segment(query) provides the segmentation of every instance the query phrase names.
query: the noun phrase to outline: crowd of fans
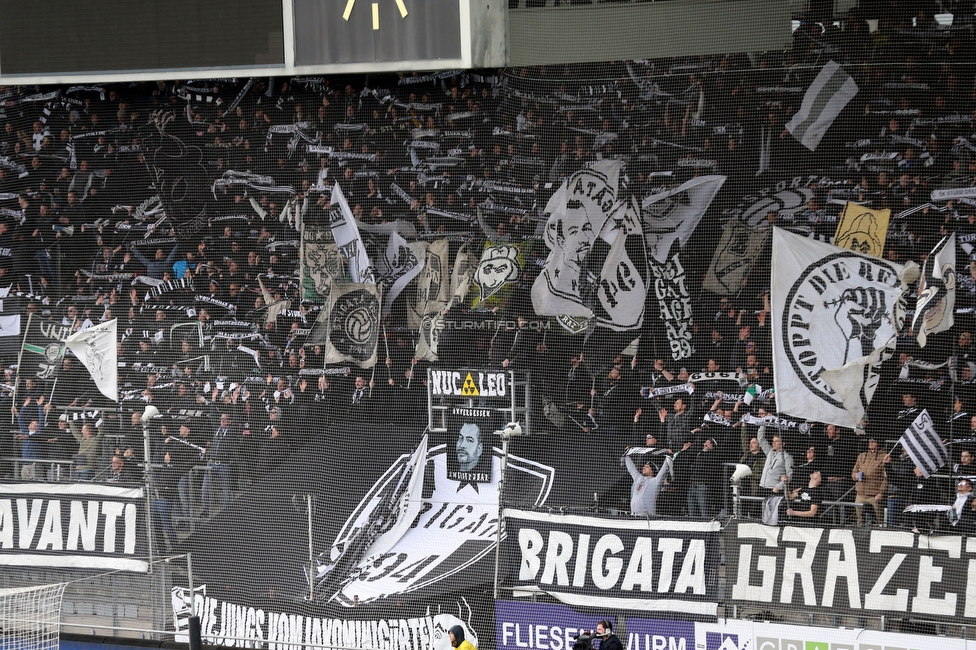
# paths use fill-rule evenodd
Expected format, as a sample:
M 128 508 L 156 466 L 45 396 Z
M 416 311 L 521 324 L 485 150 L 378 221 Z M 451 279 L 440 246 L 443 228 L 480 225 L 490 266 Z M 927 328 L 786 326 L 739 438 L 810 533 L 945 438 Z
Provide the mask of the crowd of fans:
M 930 190 L 976 184 L 973 34 L 967 29 L 938 29 L 924 12 L 883 18 L 873 33 L 855 10 L 839 26 L 803 25 L 786 52 L 518 69 L 322 79 L 219 80 L 0 90 L 0 286 L 11 286 L 2 313 L 49 317 L 76 330 L 118 318 L 120 404 L 102 400 L 79 361 L 66 356 L 56 382 L 16 377 L 17 340 L 7 347 L 5 398 L 16 432 L 4 438 L 2 474 L 14 479 L 138 480 L 144 454 L 142 413 L 152 404 L 164 415 L 148 425 L 166 536 L 175 538 L 172 515 L 208 516 L 332 422 L 352 423 L 366 431 L 426 421 L 426 362 L 415 361 L 415 337 L 398 302 L 386 320 L 376 369 L 327 367 L 321 348 L 304 346 L 318 308 L 300 286 L 301 225 L 327 226 L 331 187 L 338 182 L 356 217 L 366 225 L 408 220 L 425 241 L 449 237 L 452 257 L 464 241 L 525 240 L 535 242 L 507 315 L 454 307 L 447 320 L 511 318 L 503 330 L 445 328 L 438 363 L 448 367 L 500 367 L 533 373 L 540 432 L 570 428 L 615 457 L 605 504 L 627 507 L 632 485 L 655 492 L 636 512 L 710 517 L 728 509 L 728 462 L 752 468 L 743 495 L 794 497 L 783 517 L 825 516 L 822 501 L 858 502 L 864 507 L 829 509 L 864 521 L 927 526 L 935 520 L 902 521 L 898 514 L 909 503 L 949 503 L 954 486 L 920 477 L 893 444 L 922 407 L 927 407 L 949 441 L 976 436 L 976 350 L 972 343 L 976 266 L 967 263 L 976 237 L 976 207 L 967 200 L 930 203 Z M 788 178 L 808 193 L 804 204 L 773 204 L 751 220 L 829 238 L 846 199 L 893 212 L 884 255 L 891 261 L 922 260 L 944 233 L 959 236 L 956 326 L 922 350 L 904 335 L 870 407 L 865 435 L 820 423 L 772 431 L 739 420 L 744 415 L 776 414 L 770 332 L 768 249 L 739 292 L 724 297 L 703 292 L 695 303 L 695 356 L 673 362 L 664 331 L 649 317 L 639 347 L 596 374 L 585 364 L 581 336 L 572 336 L 533 314 L 528 291 L 548 251 L 538 234 L 548 198 L 568 175 L 597 158 L 623 158 L 626 191 L 642 198 L 705 172 L 729 177 L 685 254 L 700 279 L 726 219 L 743 197 Z M 820 66 L 832 59 L 844 63 L 860 88 L 855 115 L 842 114 L 816 155 L 801 150 L 784 127 Z M 186 145 L 186 166 L 207 170 L 194 201 L 207 205 L 207 228 L 185 237 L 164 217 L 156 150 L 160 128 Z M 737 371 L 763 389 L 750 404 L 734 386 L 652 398 L 654 388 L 687 383 L 694 372 Z M 973 446 L 953 442 L 951 476 L 970 476 Z M 616 454 L 643 445 L 663 453 L 626 457 L 632 477 L 616 465 Z M 11 462 L 12 458 L 73 460 L 69 477 L 52 464 Z M 666 480 L 651 481 L 666 456 Z M 270 320 L 267 307 L 290 302 Z

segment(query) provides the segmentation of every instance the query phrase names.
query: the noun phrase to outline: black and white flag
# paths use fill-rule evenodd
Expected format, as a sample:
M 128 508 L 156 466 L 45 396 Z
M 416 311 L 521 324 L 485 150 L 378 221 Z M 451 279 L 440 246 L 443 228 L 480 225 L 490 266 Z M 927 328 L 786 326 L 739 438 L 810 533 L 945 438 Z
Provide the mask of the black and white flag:
M 329 215 L 332 233 L 341 256 L 348 261 L 349 275 L 353 283 L 375 283 L 376 270 L 367 253 L 355 219 L 338 183 L 336 183 L 331 194 L 331 207 Z
M 956 255 L 955 232 L 939 242 L 924 263 L 918 287 L 916 306 L 912 324 L 912 329 L 921 348 L 926 345 L 928 335 L 945 331 L 953 326 L 956 288 Z
M 422 271 L 425 259 L 425 244 L 421 242 L 414 242 L 408 243 L 400 233 L 394 230 L 389 234 L 384 253 L 378 256 L 377 272 L 376 279 L 383 285 L 385 294 L 382 312 L 383 317 L 388 314 L 394 301 L 408 284 Z
M 926 479 L 942 467 L 947 464 L 949 459 L 947 450 L 941 439 L 927 410 L 923 409 L 902 436 L 899 440 L 906 452 Z
M 660 319 L 664 325 L 672 357 L 676 361 L 690 358 L 694 355 L 695 349 L 693 340 L 694 332 L 692 300 L 686 284 L 686 274 L 679 258 L 679 253 L 675 252 L 674 256 L 665 264 L 651 263 L 654 293 L 659 307 Z
M 703 282 L 703 288 L 719 295 L 732 295 L 741 289 L 743 281 L 750 273 L 767 243 L 771 230 L 752 228 L 738 219 L 730 219 L 727 223 L 721 239 L 715 251 Z
M 596 326 L 618 331 L 637 330 L 643 322 L 648 276 L 646 255 L 640 220 L 640 210 L 634 200 L 627 203 L 620 203 L 606 221 L 603 228 L 593 245 L 587 260 L 587 275 L 583 290 Z
M 65 341 L 66 347 L 73 352 L 89 372 L 99 391 L 108 399 L 118 402 L 117 318 L 106 322 L 97 324 L 69 336 Z
M 912 262 L 904 266 L 823 243 L 776 228 L 773 234 L 771 289 L 773 325 L 774 377 L 778 409 L 783 413 L 802 418 L 854 428 L 859 426 L 879 381 L 878 367 L 894 353 L 897 334 L 904 324 L 907 285 L 918 276 L 918 266 Z
M 552 196 L 546 206 L 547 221 L 544 232 L 544 239 L 550 251 L 544 268 L 532 286 L 532 298 L 535 311 L 540 315 L 565 315 L 589 318 L 592 314 L 582 295 L 586 262 L 598 234 L 602 232 L 615 205 L 621 165 L 620 160 L 606 160 L 574 173 Z
M 300 258 L 302 290 L 302 298 L 317 302 L 327 302 L 334 282 L 343 281 L 345 274 L 345 264 L 330 231 L 325 228 L 317 228 L 303 223 Z
M 726 176 L 718 175 L 706 175 L 693 178 L 674 189 L 652 195 L 643 199 L 641 216 L 648 255 L 661 264 L 665 263 L 671 252 L 671 247 L 676 241 L 683 247 L 695 230 L 712 201 L 726 180 Z
M 805 94 L 799 110 L 785 126 L 795 139 L 811 151 L 815 151 L 827 130 L 842 111 L 858 92 L 858 87 L 853 78 L 845 72 L 840 64 L 830 60 L 821 70 Z
M 452 271 L 449 300 L 451 304 L 464 302 L 471 284 L 475 270 L 479 264 L 479 259 L 471 250 L 470 243 L 464 243 L 456 255 Z
M 17 372 L 18 379 L 55 379 L 60 368 L 65 349 L 64 342 L 71 333 L 71 326 L 49 319 L 39 317 L 35 314 L 30 314 L 22 343 Z
M 375 284 L 364 283 L 360 284 L 336 284 L 333 288 L 327 312 L 328 326 L 325 344 L 325 363 L 348 363 L 361 368 L 370 368 L 376 363 L 378 342 L 380 334 L 381 288 Z
M 407 324 L 410 329 L 419 329 L 426 314 L 441 312 L 447 307 L 450 295 L 449 253 L 450 240 L 442 238 L 426 245 L 424 265 L 416 281 L 416 292 L 407 307 Z

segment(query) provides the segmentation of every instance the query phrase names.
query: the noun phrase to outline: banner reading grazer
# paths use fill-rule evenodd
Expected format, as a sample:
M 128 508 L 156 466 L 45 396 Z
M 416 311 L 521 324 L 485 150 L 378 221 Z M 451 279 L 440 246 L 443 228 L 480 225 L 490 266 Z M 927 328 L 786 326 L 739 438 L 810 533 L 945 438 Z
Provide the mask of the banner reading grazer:
M 504 513 L 507 533 L 503 547 L 510 571 L 509 581 L 514 590 L 538 591 L 569 605 L 675 613 L 698 616 L 716 616 L 719 584 L 708 577 L 718 568 L 720 522 L 706 522 L 563 515 L 506 509 Z
M 793 605 L 846 615 L 884 614 L 890 616 L 908 615 L 965 624 L 965 620 L 976 621 L 976 580 L 973 568 L 976 564 L 976 548 L 960 535 L 918 536 L 907 530 L 858 530 L 811 527 L 770 527 L 755 523 L 738 523 L 733 521 L 723 531 L 726 560 L 726 575 L 731 587 L 729 593 L 734 601 L 767 607 L 771 605 Z
M 144 493 L 142 488 L 88 483 L 66 484 L 25 483 L 21 484 L 0 484 L 0 565 L 112 569 L 140 572 L 148 571 Z

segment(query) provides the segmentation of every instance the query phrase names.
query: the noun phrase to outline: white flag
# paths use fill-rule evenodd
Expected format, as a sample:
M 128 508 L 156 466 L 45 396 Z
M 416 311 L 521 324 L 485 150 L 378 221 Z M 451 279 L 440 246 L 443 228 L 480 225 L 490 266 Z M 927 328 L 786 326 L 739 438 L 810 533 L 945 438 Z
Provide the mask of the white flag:
M 936 430 L 930 415 L 923 409 L 899 440 L 906 452 L 926 479 L 948 463 L 948 453 L 941 437 Z
M 336 284 L 331 294 L 328 309 L 328 323 L 326 332 L 325 363 L 350 363 L 362 368 L 370 368 L 375 365 L 377 356 L 377 347 L 380 335 L 380 319 L 382 287 L 371 283 L 360 284 Z
M 596 280 L 593 286 L 588 288 L 589 303 L 597 325 L 618 331 L 625 331 L 639 328 L 643 322 L 648 276 L 646 254 L 640 220 L 640 207 L 633 200 L 627 203 L 621 203 L 607 221 L 594 244 L 587 265 L 589 272 Z
M 471 250 L 470 243 L 466 242 L 461 246 L 456 256 L 452 271 L 449 302 L 450 305 L 463 303 L 469 290 L 474 272 L 478 265 L 480 260 Z
M 4 315 L 0 316 L 0 337 L 13 336 L 20 336 L 20 327 L 21 317 L 18 313 L 17 315 Z
M 117 375 L 118 370 L 117 347 L 117 319 L 113 319 L 70 335 L 65 341 L 66 348 L 70 349 L 88 370 L 99 391 L 109 399 L 118 402 Z
M 282 311 L 290 308 L 291 304 L 291 300 L 287 300 L 276 301 L 270 291 L 267 290 L 260 276 L 258 276 L 258 282 L 263 299 L 267 308 L 267 312 L 265 318 L 265 323 L 275 322 L 278 316 Z
M 375 270 L 368 256 L 355 219 L 338 183 L 336 183 L 331 194 L 332 207 L 329 214 L 332 233 L 341 254 L 349 263 L 349 273 L 353 283 L 375 283 Z
M 830 60 L 822 69 L 806 92 L 799 110 L 785 126 L 795 139 L 814 152 L 824 135 L 839 114 L 857 93 L 858 88 L 853 78 L 844 71 L 840 64 Z
M 642 218 L 644 234 L 648 255 L 660 264 L 664 264 L 668 259 L 672 245 L 677 240 L 682 247 L 691 236 L 712 201 L 726 180 L 726 176 L 716 175 L 707 175 L 693 178 L 672 190 L 652 195 L 642 201 Z
M 913 263 L 903 266 L 833 246 L 775 228 L 773 234 L 771 289 L 773 324 L 774 376 L 777 404 L 781 412 L 804 418 L 847 427 L 858 427 L 879 380 L 878 366 L 893 354 L 897 335 L 905 321 L 906 285 L 917 277 L 918 267 Z
M 925 261 L 919 283 L 915 312 L 912 324 L 912 330 L 916 335 L 918 343 L 923 348 L 926 344 L 928 335 L 946 331 L 953 325 L 956 288 L 956 253 L 955 234 L 953 233 L 940 241 Z
M 761 256 L 771 232 L 768 228 L 763 229 L 753 228 L 737 219 L 731 219 L 727 222 L 719 244 L 715 249 L 709 268 L 703 281 L 703 288 L 716 294 L 728 296 L 738 293 L 742 288 L 742 283 Z
M 535 312 L 540 315 L 565 315 L 589 318 L 593 314 L 582 296 L 581 276 L 591 249 L 616 203 L 621 164 L 620 160 L 604 160 L 574 173 L 552 196 L 546 206 L 547 221 L 544 232 L 544 239 L 550 251 L 544 268 L 535 281 L 531 293 Z
M 384 318 L 389 312 L 393 302 L 408 284 L 412 280 L 421 272 L 424 266 L 425 246 L 422 242 L 415 242 L 409 243 L 395 230 L 390 233 L 384 255 L 379 258 L 376 279 L 381 282 L 385 290 L 385 294 L 382 312 Z
M 450 296 L 450 272 L 449 257 L 450 241 L 446 238 L 436 240 L 426 245 L 425 258 L 423 269 L 417 277 L 415 284 L 416 290 L 412 300 L 407 303 L 407 324 L 410 329 L 416 329 L 420 328 L 425 315 L 429 313 L 435 313 L 443 311 L 447 307 Z

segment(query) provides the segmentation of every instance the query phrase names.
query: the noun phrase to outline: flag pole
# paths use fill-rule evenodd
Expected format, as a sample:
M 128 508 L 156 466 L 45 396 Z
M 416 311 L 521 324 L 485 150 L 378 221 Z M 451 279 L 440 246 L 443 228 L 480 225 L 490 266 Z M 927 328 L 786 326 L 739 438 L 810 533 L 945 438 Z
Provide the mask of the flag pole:
M 386 355 L 386 359 L 391 363 L 385 364 L 388 372 L 388 378 L 392 380 L 392 370 L 391 372 L 392 361 L 389 350 L 387 336 L 387 332 L 385 322 L 382 326 L 382 330 L 385 349 Z M 374 367 L 374 374 L 375 372 L 375 365 Z

